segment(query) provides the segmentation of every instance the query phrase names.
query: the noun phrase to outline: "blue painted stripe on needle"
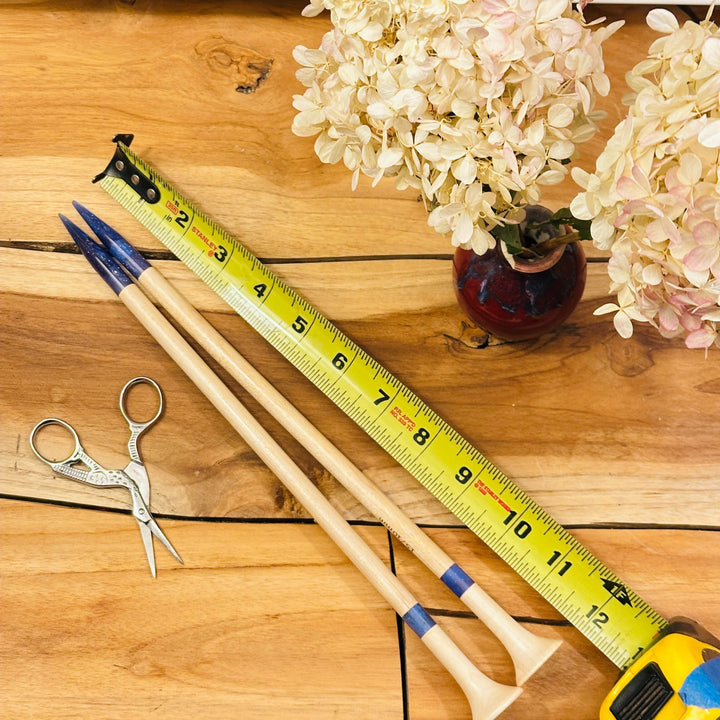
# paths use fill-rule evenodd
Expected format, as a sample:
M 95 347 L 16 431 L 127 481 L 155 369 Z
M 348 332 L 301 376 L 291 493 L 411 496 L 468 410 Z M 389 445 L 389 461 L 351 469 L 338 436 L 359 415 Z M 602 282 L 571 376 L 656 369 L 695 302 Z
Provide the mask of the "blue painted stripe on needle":
M 404 621 L 421 639 L 436 623 L 432 618 L 419 603 L 409 609 L 403 616 Z
M 474 582 L 462 569 L 459 565 L 453 564 L 441 577 L 442 582 L 458 597 L 462 596 Z

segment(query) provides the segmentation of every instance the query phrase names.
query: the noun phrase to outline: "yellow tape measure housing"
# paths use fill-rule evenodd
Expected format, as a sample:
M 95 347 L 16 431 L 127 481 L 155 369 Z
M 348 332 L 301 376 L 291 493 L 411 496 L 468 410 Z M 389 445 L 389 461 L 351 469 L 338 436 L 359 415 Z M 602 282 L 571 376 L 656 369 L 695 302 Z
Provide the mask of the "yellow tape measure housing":
M 695 622 L 685 618 L 673 618 L 657 640 L 651 646 L 620 678 L 600 708 L 599 720 L 719 720 L 720 710 L 709 696 L 709 688 L 698 689 L 701 685 L 692 681 L 693 671 L 702 670 L 705 663 L 720 658 L 720 640 L 711 635 Z M 711 695 L 717 695 L 717 690 L 713 690 Z
M 627 668 L 667 623 L 491 463 L 398 380 L 264 266 L 249 251 L 201 213 L 128 149 L 129 138 L 119 136 L 116 154 L 105 172 L 98 176 L 101 186 L 136 218 L 367 433 L 618 666 Z

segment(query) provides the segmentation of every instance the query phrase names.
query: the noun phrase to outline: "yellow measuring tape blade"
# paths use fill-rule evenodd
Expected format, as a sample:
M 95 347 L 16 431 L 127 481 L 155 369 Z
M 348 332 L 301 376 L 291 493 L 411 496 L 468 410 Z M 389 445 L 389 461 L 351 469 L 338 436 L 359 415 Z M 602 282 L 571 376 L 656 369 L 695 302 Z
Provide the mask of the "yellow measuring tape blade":
M 147 228 L 242 317 L 438 499 L 619 667 L 627 667 L 668 623 L 483 456 L 404 385 L 271 272 L 256 257 L 193 206 L 118 139 L 116 154 L 105 172 L 98 176 L 101 186 Z

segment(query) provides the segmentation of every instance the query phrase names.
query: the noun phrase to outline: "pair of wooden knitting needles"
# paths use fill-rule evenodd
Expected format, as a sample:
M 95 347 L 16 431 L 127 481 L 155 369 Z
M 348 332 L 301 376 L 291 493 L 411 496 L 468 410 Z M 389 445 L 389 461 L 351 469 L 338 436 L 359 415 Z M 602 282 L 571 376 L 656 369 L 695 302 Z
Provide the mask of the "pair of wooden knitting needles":
M 496 683 L 477 669 L 309 479 L 237 399 L 149 299 L 145 292 L 159 305 L 318 460 L 476 614 L 501 641 L 513 660 L 518 685 L 522 685 L 560 645 L 560 641 L 534 635 L 517 623 L 376 486 L 238 353 L 153 266 L 148 263 L 122 236 L 77 202 L 73 204 L 107 250 L 61 214 L 61 219 L 84 255 L 139 321 L 344 552 L 459 683 L 469 702 L 474 720 L 492 720 L 515 700 L 522 689 Z

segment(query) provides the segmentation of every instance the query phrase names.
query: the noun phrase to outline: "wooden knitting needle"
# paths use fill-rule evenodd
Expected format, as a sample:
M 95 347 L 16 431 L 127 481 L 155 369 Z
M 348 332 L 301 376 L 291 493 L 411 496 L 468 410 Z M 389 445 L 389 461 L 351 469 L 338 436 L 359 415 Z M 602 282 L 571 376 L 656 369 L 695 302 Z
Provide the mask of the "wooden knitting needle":
M 62 221 L 89 262 L 137 319 L 254 451 L 273 472 L 416 634 L 459 684 L 468 699 L 474 720 L 493 720 L 516 699 L 523 690 L 495 682 L 478 670 L 429 615 L 400 581 L 386 566 L 294 462 L 271 437 L 159 311 L 138 286 L 134 284 L 108 252 L 62 215 Z
M 385 494 L 316 428 L 219 333 L 204 318 L 127 240 L 79 203 L 73 203 L 77 210 L 110 252 L 154 299 L 242 386 L 279 422 L 375 516 L 387 527 L 439 578 L 449 587 L 500 640 L 513 660 L 517 684 L 522 685 L 560 647 L 561 641 L 536 635 L 528 631 L 506 612 Z

